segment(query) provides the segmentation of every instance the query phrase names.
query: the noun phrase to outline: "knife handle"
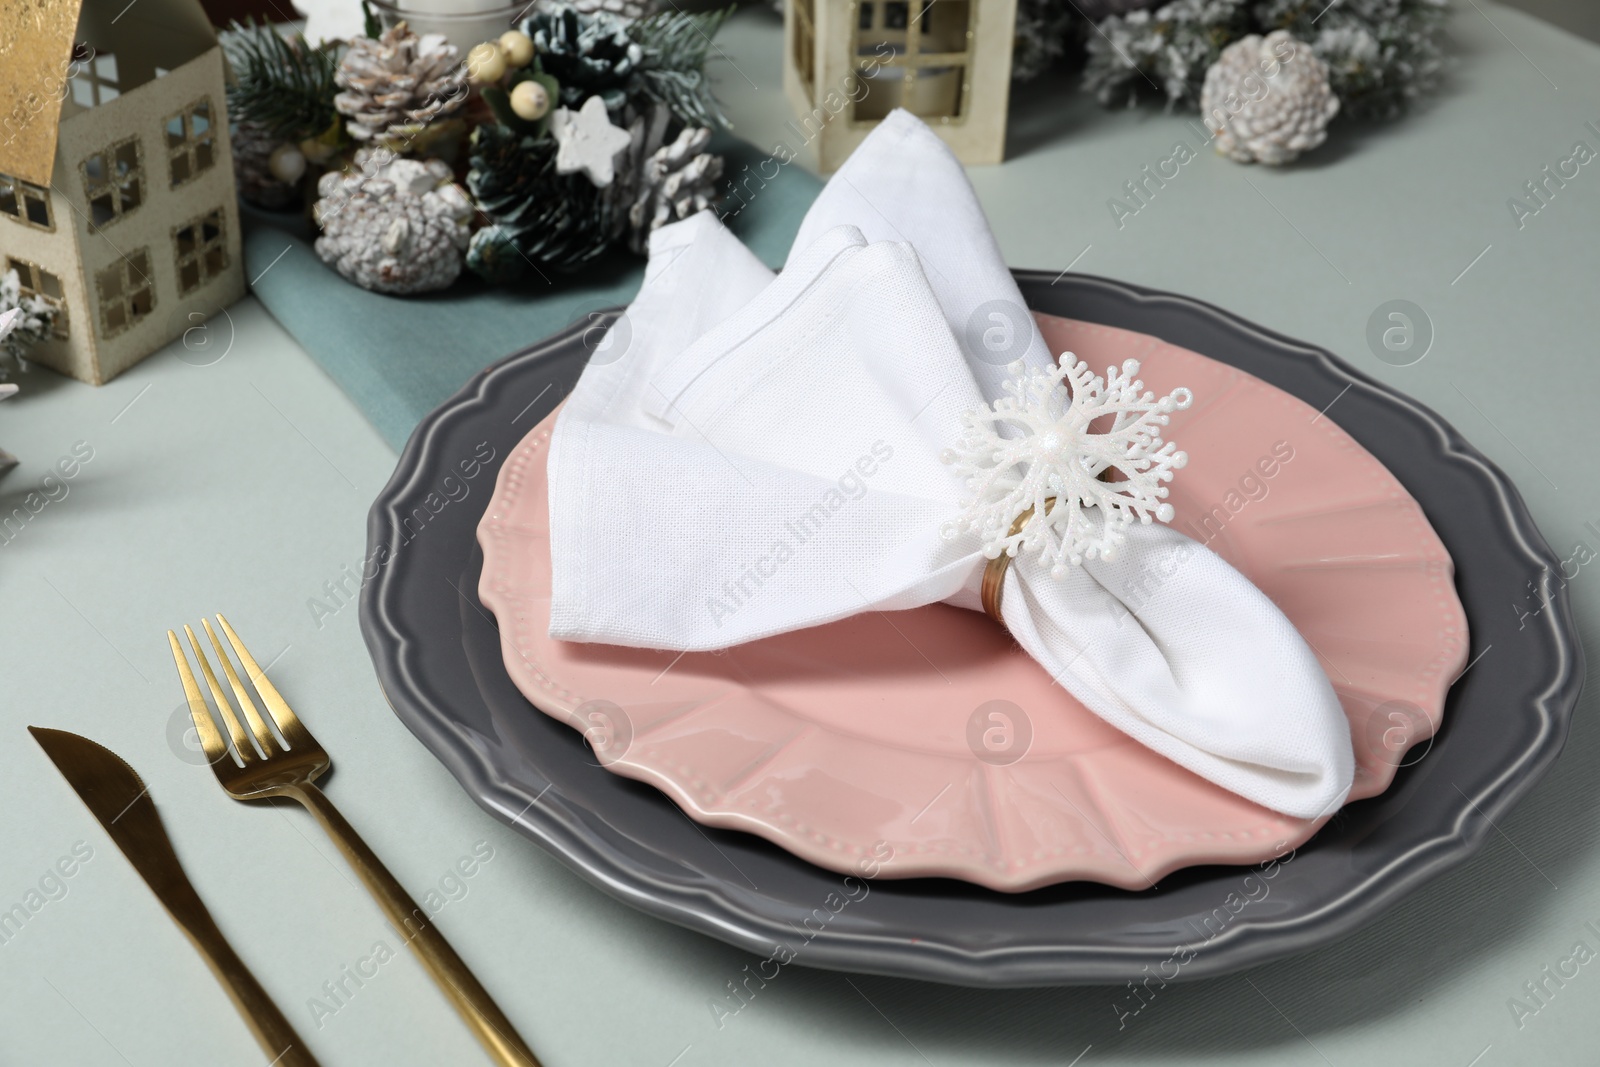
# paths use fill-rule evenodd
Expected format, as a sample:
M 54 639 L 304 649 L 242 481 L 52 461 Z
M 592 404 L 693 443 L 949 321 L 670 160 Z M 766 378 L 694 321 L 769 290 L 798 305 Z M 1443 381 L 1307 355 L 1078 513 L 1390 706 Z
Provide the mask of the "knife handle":
M 427 912 L 418 906 L 318 787 L 310 782 L 297 782 L 283 790 L 301 802 L 316 817 L 346 857 L 397 931 L 404 937 L 431 976 L 497 1064 L 506 1067 L 541 1067 L 539 1062 L 502 1011 L 435 926 Z
M 189 888 L 178 908 L 172 912 L 174 918 L 207 962 L 263 1049 L 271 1059 L 271 1067 L 319 1067 L 318 1062 L 289 1022 L 236 953 L 193 890 Z

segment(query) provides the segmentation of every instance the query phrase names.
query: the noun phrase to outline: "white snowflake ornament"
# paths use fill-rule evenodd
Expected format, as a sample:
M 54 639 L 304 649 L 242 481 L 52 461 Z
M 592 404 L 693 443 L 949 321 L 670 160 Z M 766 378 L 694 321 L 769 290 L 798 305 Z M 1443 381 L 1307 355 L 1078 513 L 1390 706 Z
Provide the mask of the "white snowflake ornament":
M 551 115 L 551 130 L 558 144 L 556 171 L 563 175 L 583 170 L 597 188 L 607 188 L 615 178 L 614 163 L 616 155 L 631 144 L 629 132 L 611 124 L 605 103 L 598 94 L 589 96 L 578 111 L 558 107 Z
M 1160 436 L 1171 412 L 1188 408 L 1194 400 L 1191 391 L 1182 387 L 1159 399 L 1138 380 L 1139 362 L 1133 359 L 1108 369 L 1104 380 L 1069 352 L 1049 370 L 1030 370 L 1020 361 L 1012 364 L 1004 395 L 989 407 L 966 413 L 957 442 L 940 457 L 956 467 L 972 494 L 960 515 L 943 528 L 948 539 L 969 531 L 979 533 L 987 559 L 1033 551 L 1057 579 L 1087 559 L 1110 559 L 1133 522 L 1171 521 L 1174 507 L 1164 501 L 1174 471 L 1187 463 L 1187 455 Z M 1119 481 L 1101 480 L 1108 470 L 1122 475 Z

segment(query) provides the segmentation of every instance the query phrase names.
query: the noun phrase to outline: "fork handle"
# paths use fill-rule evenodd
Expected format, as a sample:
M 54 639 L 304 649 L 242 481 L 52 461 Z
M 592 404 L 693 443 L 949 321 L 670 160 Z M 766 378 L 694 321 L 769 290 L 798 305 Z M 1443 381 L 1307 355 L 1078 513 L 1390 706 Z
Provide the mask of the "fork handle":
M 497 1064 L 507 1067 L 540 1067 L 539 1061 L 441 933 L 323 793 L 314 783 L 302 782 L 286 789 L 312 813 L 339 847 L 397 931 L 405 938 L 426 968 Z

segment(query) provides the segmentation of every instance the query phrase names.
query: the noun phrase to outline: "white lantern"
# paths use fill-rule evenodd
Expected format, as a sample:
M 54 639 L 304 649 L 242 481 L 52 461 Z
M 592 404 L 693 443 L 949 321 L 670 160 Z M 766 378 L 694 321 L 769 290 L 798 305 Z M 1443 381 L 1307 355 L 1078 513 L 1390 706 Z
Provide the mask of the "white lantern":
M 808 142 L 816 141 L 822 171 L 835 170 L 877 122 L 898 106 L 927 121 L 965 163 L 997 163 L 1003 158 L 1016 7 L 1016 0 L 788 0 L 785 16 L 785 88 L 797 115 L 796 132 Z

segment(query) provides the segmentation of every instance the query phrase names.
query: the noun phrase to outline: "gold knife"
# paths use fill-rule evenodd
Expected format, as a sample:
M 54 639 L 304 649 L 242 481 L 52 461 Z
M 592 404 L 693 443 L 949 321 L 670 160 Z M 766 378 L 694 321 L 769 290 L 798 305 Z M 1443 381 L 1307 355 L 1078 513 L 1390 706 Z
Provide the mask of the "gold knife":
M 69 732 L 32 726 L 28 729 L 142 878 L 203 956 L 276 1067 L 319 1067 L 316 1060 L 225 938 L 184 873 L 143 780 L 125 761 L 98 743 Z

